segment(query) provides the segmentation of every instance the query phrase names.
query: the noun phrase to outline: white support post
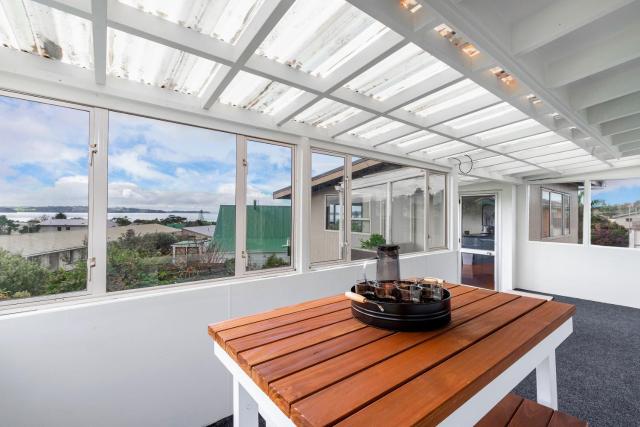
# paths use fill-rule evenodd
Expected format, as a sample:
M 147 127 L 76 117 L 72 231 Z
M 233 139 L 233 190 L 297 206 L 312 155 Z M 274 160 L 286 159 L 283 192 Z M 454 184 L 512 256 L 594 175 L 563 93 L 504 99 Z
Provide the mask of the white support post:
M 557 381 L 556 376 L 556 368 L 555 351 L 552 351 L 536 368 L 537 400 L 538 403 L 558 411 Z
M 308 138 L 303 138 L 300 144 L 296 146 L 295 154 L 296 153 L 294 166 L 295 168 L 295 180 L 296 185 L 294 185 L 296 201 L 295 208 L 296 228 L 294 232 L 295 236 L 310 236 L 311 208 L 311 179 L 312 157 L 310 144 Z M 311 262 L 310 253 L 310 240 L 305 238 L 296 238 L 292 240 L 298 245 L 294 245 L 296 269 L 301 272 L 309 271 Z
M 254 399 L 249 394 L 238 380 L 238 379 L 234 377 L 233 382 L 233 427 L 254 427 L 258 426 L 258 406 Z
M 591 180 L 585 180 L 584 186 L 583 207 L 583 245 L 587 246 L 587 247 L 591 245 L 591 197 L 592 199 L 591 190 Z

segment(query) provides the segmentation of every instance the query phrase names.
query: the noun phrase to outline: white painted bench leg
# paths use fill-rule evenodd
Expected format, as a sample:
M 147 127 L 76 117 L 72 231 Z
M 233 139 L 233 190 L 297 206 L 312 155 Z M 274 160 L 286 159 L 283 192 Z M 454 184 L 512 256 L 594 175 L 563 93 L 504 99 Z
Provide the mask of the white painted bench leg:
M 236 378 L 234 376 L 233 383 L 233 427 L 258 427 L 258 405 Z
M 537 366 L 536 371 L 537 395 L 537 402 L 541 404 L 556 410 L 558 409 L 557 390 L 556 369 L 555 350 L 553 350 L 550 355 L 546 358 Z

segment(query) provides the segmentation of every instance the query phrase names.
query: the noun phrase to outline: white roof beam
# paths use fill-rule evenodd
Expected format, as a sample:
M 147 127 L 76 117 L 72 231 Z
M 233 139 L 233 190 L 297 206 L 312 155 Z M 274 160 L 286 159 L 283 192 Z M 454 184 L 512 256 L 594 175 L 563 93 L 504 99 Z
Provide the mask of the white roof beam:
M 612 135 L 632 130 L 640 129 L 640 113 L 610 121 L 600 124 L 601 133 L 604 135 Z
M 516 55 L 526 54 L 549 43 L 622 7 L 632 2 L 633 0 L 562 0 L 553 2 L 548 6 L 517 22 L 512 25 L 511 40 L 511 52 Z
M 626 132 L 614 135 L 611 137 L 613 145 L 618 145 L 638 141 L 640 140 L 640 129 Z
M 633 115 L 640 112 L 640 91 L 610 101 L 589 107 L 586 112 L 588 120 L 592 124 L 600 124 L 609 121 Z
M 222 77 L 218 81 L 212 82 L 204 98 L 203 108 L 208 109 L 215 103 L 226 88 L 236 76 L 241 68 L 252 55 L 288 10 L 294 2 L 294 0 L 267 0 L 256 14 L 254 21 L 240 38 L 236 46 L 240 53 L 238 55 L 232 67 L 221 73 Z
M 75 15 L 88 20 L 92 20 L 92 13 L 91 6 L 93 5 L 86 1 L 80 0 L 33 0 L 33 1 L 69 14 Z
M 619 153 L 593 129 L 589 125 L 582 115 L 568 107 L 560 98 L 558 94 L 546 88 L 539 79 L 520 61 L 515 58 L 505 47 L 504 40 L 496 40 L 492 33 L 490 26 L 485 23 L 478 22 L 472 12 L 463 10 L 463 3 L 458 3 L 442 0 L 422 0 L 422 3 L 429 6 L 455 28 L 469 37 L 480 50 L 493 58 L 533 92 L 547 105 L 569 120 L 604 148 L 611 156 L 618 157 Z M 526 94 L 520 93 L 515 97 L 509 92 L 492 90 L 491 83 L 496 84 L 497 79 L 487 71 L 486 73 L 475 73 L 469 76 L 475 82 L 491 91 L 536 120 L 541 120 L 540 116 L 531 107 L 531 103 L 526 100 Z M 478 5 L 473 2 L 464 2 L 464 5 L 478 9 Z M 415 43 L 420 46 L 431 52 L 428 46 L 423 43 Z M 604 155 L 597 153 L 598 158 L 606 160 Z M 436 57 L 440 53 L 435 50 L 431 53 Z M 369 3 L 364 0 L 357 0 L 360 3 Z M 457 69 L 454 63 L 448 64 Z M 461 72 L 468 74 L 465 70 L 461 68 Z M 383 0 L 376 0 L 373 4 Z M 581 141 L 574 141 L 580 145 Z M 355 0 L 349 0 L 352 4 Z M 440 59 L 446 62 L 444 58 Z
M 335 138 L 348 132 L 360 126 L 375 120 L 378 116 L 373 113 L 365 111 L 361 111 L 348 119 L 332 127 L 329 132 L 331 138 Z
M 596 76 L 592 76 L 581 81 L 573 83 L 567 87 L 568 98 L 571 104 L 575 109 L 580 110 L 630 94 L 637 91 L 640 87 L 640 61 L 632 66 L 627 66 L 619 70 L 612 70 L 606 73 L 602 73 Z
M 95 80 L 97 84 L 102 85 L 106 84 L 107 39 L 107 2 L 100 0 L 92 0 L 91 4 L 92 10 L 92 30 L 94 62 L 94 68 Z
M 612 68 L 640 57 L 640 27 L 635 21 L 632 25 L 620 32 L 615 33 L 604 40 L 600 40 L 577 52 L 553 62 L 546 67 L 545 80 L 550 87 L 560 87 Z
M 384 60 L 403 47 L 407 45 L 407 41 L 393 32 L 388 32 L 375 42 L 356 55 L 340 67 L 343 74 L 342 77 L 329 77 L 323 81 L 317 95 L 311 100 L 299 103 L 296 109 L 292 110 L 287 114 L 280 115 L 277 121 L 279 127 L 294 117 L 320 100 L 328 94 L 332 93 L 339 89 L 354 78 L 369 68 Z

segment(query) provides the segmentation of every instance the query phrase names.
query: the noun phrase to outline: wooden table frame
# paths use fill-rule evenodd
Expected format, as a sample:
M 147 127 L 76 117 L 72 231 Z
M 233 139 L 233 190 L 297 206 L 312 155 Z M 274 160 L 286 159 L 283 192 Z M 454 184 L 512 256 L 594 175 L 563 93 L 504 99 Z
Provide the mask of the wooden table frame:
M 574 331 L 571 317 L 552 332 L 442 421 L 441 426 L 456 426 L 473 425 L 478 421 L 531 372 L 535 369 L 537 382 L 537 401 L 543 405 L 558 410 L 555 354 L 556 348 Z M 294 426 L 293 422 L 255 383 L 226 352 L 219 344 L 215 342 L 214 353 L 233 377 L 233 413 L 234 427 L 258 426 L 258 412 L 265 419 L 267 426 Z

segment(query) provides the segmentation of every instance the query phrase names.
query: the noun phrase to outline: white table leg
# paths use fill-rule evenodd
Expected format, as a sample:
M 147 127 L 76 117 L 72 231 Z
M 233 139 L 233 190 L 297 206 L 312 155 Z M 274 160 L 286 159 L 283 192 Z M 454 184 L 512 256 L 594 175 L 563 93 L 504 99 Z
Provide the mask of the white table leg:
M 557 390 L 556 370 L 555 349 L 536 367 L 537 398 L 537 402 L 541 404 L 556 410 L 558 409 Z
M 258 426 L 258 406 L 255 401 L 240 383 L 237 378 L 234 377 L 233 382 L 233 423 L 234 427 L 254 427 Z

